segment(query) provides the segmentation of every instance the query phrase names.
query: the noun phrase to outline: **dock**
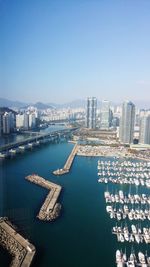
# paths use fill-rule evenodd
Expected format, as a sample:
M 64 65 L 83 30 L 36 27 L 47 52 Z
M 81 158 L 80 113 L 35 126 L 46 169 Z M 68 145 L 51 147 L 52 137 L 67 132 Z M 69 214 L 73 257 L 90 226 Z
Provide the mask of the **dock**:
M 12 267 L 28 267 L 30 266 L 35 254 L 36 250 L 34 246 L 26 239 L 21 236 L 17 231 L 15 226 L 13 226 L 11 222 L 5 217 L 0 217 L 0 244 L 3 248 L 7 250 L 12 257 L 12 261 L 10 265 Z
M 62 188 L 61 187 L 61 186 L 51 182 L 35 174 L 33 174 L 26 177 L 24 178 L 31 182 L 50 190 L 37 216 L 40 220 L 49 221 L 51 221 L 55 219 L 59 216 L 61 208 L 61 204 L 57 202 L 59 196 Z
M 69 173 L 70 170 L 73 162 L 78 150 L 78 144 L 76 143 L 67 160 L 63 168 L 61 169 L 56 170 L 52 173 L 55 175 L 62 175 L 68 173 Z
M 134 233 L 128 233 L 127 237 L 129 238 L 127 239 L 125 239 L 125 234 L 122 230 L 122 232 L 116 232 L 112 231 L 112 235 L 113 234 L 117 236 L 117 241 L 120 242 L 126 242 L 124 241 L 131 242 L 135 242 L 139 244 L 139 243 L 143 243 L 143 242 L 147 244 L 149 244 L 150 242 L 150 238 L 148 234 L 147 237 L 148 235 L 148 239 L 145 234 L 141 234 L 137 233 L 133 234 Z

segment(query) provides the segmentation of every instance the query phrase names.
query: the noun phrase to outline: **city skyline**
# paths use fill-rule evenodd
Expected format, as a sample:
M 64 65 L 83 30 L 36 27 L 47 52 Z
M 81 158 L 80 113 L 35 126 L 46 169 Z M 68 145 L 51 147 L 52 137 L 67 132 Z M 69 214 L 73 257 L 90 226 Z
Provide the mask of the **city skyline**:
M 94 95 L 98 99 L 105 99 L 115 102 L 123 102 L 126 98 L 135 102 L 140 101 L 146 101 L 150 99 L 150 95 L 149 64 L 150 60 L 149 49 L 150 40 L 149 33 L 149 22 L 150 24 L 149 11 L 150 3 L 145 1 L 107 2 L 99 2 L 61 1 L 50 2 L 44 1 L 33 1 L 1 1 L 0 6 L 1 14 L 0 18 L 1 32 L 1 50 L 0 54 L 1 58 L 0 68 L 2 74 L 0 80 L 2 90 L 1 97 L 16 100 L 28 102 L 36 102 L 34 101 L 64 103 L 79 98 L 84 99 L 88 96 Z

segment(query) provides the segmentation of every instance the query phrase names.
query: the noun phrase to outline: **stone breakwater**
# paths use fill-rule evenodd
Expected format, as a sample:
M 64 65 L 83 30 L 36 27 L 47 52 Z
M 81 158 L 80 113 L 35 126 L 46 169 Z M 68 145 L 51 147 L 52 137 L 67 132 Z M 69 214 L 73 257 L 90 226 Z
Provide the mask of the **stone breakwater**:
M 37 216 L 40 220 L 49 221 L 51 221 L 55 219 L 59 216 L 61 208 L 61 204 L 57 202 L 59 196 L 62 188 L 58 185 L 51 182 L 35 174 L 34 174 L 26 177 L 27 180 L 45 188 L 49 190 L 50 190 Z
M 0 217 L 0 245 L 9 252 L 12 257 L 12 260 L 10 264 L 10 267 L 28 267 L 30 266 L 36 251 L 35 247 L 27 240 L 22 237 L 16 230 L 16 227 L 12 225 L 8 218 Z
M 67 160 L 63 168 L 61 169 L 56 170 L 52 173 L 55 175 L 62 175 L 68 173 L 69 173 L 70 170 L 75 157 L 78 151 L 78 144 L 76 143 Z

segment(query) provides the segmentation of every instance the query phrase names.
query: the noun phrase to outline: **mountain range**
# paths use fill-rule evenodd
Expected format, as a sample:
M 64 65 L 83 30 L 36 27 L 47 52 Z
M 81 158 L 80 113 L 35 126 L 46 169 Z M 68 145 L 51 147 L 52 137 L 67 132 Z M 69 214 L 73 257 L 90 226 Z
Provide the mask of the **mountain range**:
M 0 98 L 0 107 L 17 108 L 26 108 L 29 106 L 33 106 L 37 108 L 42 110 L 50 108 L 50 109 L 59 108 L 82 108 L 86 106 L 86 100 L 82 99 L 78 99 L 73 101 L 62 104 L 50 103 L 45 103 L 39 102 L 33 103 L 29 103 L 18 101 L 14 101 L 3 98 Z M 133 101 L 138 108 L 141 108 L 150 109 L 150 101 L 145 101 L 141 100 L 139 101 Z M 112 105 L 120 105 L 120 103 L 112 103 Z M 101 101 L 98 101 L 98 107 L 100 107 Z
M 81 99 L 66 103 L 62 104 L 50 103 L 45 103 L 39 102 L 33 103 L 29 103 L 17 101 L 14 101 L 3 98 L 0 98 L 0 107 L 18 108 L 27 108 L 29 106 L 33 106 L 37 108 L 38 109 L 42 109 L 40 110 L 51 108 L 49 109 L 58 108 L 73 108 L 84 107 L 85 105 L 85 100 L 83 100 Z

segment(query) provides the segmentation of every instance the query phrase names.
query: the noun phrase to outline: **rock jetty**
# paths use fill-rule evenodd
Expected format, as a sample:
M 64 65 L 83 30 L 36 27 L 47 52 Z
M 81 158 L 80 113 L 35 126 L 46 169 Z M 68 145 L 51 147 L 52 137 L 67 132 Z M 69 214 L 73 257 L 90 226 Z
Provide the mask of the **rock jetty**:
M 62 186 L 53 183 L 35 174 L 34 174 L 27 176 L 26 179 L 31 182 L 41 186 L 49 190 L 50 190 L 37 216 L 40 220 L 47 221 L 52 221 L 58 217 L 60 213 L 61 208 L 61 204 L 57 202 L 59 196 L 62 188 L 60 187 Z

